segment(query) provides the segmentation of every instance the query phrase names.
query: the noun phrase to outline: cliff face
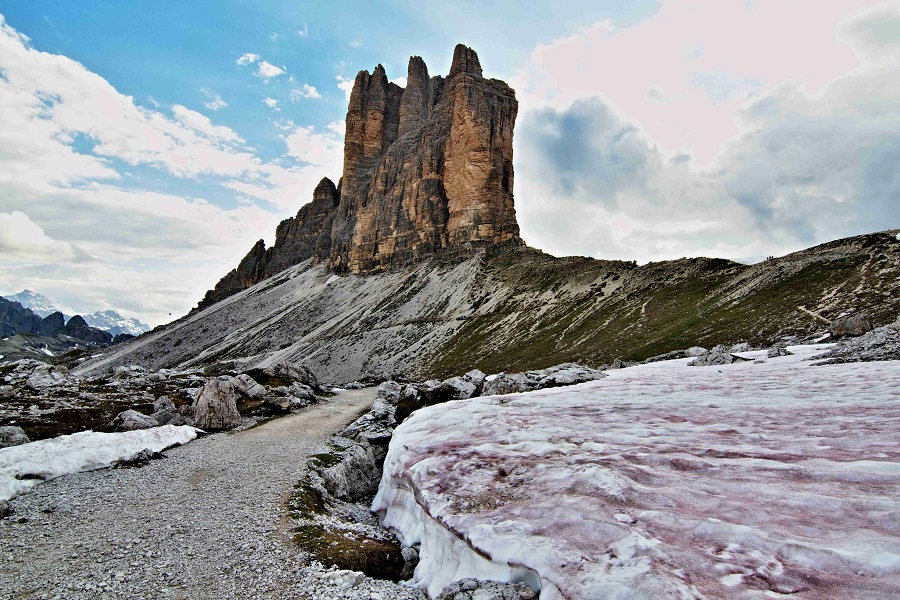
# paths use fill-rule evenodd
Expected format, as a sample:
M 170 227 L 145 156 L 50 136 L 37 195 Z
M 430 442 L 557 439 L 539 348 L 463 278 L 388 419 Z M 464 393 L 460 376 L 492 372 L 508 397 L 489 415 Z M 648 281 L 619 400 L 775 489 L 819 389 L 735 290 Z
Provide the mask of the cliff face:
M 315 191 L 313 202 L 301 208 L 296 217 L 283 221 L 277 228 L 275 245 L 267 250 L 260 240 L 237 268 L 222 279 L 200 304 L 201 309 L 305 260 L 326 263 L 334 273 L 366 273 L 411 264 L 438 253 L 466 256 L 481 246 L 501 243 L 522 246 L 513 203 L 512 139 L 517 107 L 514 91 L 502 81 L 484 78 L 476 52 L 460 44 L 456 49 L 448 78 L 430 76 L 421 57 L 410 58 L 406 89 L 389 82 L 381 64 L 371 74 L 362 70 L 355 79 L 347 113 L 343 173 L 339 187 L 324 178 Z

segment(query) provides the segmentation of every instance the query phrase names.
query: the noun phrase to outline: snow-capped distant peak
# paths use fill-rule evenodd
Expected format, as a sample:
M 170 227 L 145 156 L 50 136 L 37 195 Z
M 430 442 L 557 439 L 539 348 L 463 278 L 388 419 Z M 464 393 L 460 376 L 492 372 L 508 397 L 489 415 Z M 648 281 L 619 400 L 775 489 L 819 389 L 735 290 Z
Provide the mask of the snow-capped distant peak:
M 6 299 L 20 303 L 23 307 L 28 308 L 41 317 L 45 317 L 59 311 L 49 298 L 40 293 L 26 289 L 16 294 L 7 296 Z
M 83 316 L 88 325 L 104 330 L 115 336 L 119 334 L 124 333 L 136 336 L 141 334 L 150 330 L 149 325 L 145 324 L 134 318 L 125 318 L 112 308 L 108 310 L 99 311 Z

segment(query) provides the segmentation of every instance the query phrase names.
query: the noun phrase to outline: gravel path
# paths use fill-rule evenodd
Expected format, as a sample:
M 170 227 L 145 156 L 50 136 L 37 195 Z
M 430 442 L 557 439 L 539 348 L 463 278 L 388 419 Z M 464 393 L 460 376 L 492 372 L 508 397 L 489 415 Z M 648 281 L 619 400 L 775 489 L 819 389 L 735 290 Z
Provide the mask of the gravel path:
M 370 407 L 375 389 L 346 391 L 324 403 L 244 432 L 212 435 L 166 452 L 167 457 L 140 468 L 110 469 L 66 476 L 43 484 L 12 501 L 16 513 L 0 522 L 0 598 L 44 598 L 227 599 L 236 598 L 310 599 L 353 598 L 392 600 L 425 598 L 416 590 L 367 578 L 358 582 L 310 565 L 289 541 L 290 525 L 283 502 L 305 469 L 306 458 L 320 449 L 329 436 Z

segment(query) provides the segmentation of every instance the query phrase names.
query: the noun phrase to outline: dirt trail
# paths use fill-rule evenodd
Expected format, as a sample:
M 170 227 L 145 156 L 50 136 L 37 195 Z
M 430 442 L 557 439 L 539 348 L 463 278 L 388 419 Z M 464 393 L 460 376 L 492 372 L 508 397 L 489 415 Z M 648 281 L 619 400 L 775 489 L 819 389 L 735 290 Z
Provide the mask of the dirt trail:
M 302 557 L 277 528 L 286 515 L 283 502 L 304 470 L 307 457 L 320 450 L 328 437 L 370 407 L 375 389 L 348 391 L 298 413 L 243 432 L 212 435 L 166 452 L 168 457 L 141 468 L 113 469 L 70 475 L 43 484 L 13 501 L 15 515 L 0 522 L 0 598 L 192 598 L 369 598 L 371 593 L 384 598 L 411 597 L 412 590 L 368 579 L 359 588 L 343 589 L 319 570 L 303 567 Z

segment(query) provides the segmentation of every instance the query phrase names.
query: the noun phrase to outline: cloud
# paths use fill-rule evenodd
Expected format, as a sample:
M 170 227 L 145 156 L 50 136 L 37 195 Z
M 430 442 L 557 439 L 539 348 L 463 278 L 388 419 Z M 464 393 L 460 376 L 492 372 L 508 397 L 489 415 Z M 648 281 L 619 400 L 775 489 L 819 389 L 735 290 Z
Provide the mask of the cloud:
M 291 101 L 296 102 L 302 98 L 309 99 L 321 99 L 322 97 L 313 85 L 311 86 L 307 84 L 303 84 L 302 87 L 292 89 L 290 93 Z
M 241 65 L 247 65 L 255 63 L 260 59 L 259 55 L 251 53 L 246 53 L 237 58 L 236 64 Z
M 878 60 L 882 57 L 888 58 L 900 52 L 900 2 L 895 1 L 860 9 L 851 14 L 841 25 L 838 31 L 840 38 L 847 43 L 865 59 Z
M 364 42 L 360 39 L 356 39 L 350 42 L 350 46 L 353 48 L 358 48 L 362 46 Z
M 578 100 L 568 109 L 563 111 L 547 108 L 530 113 L 527 130 L 527 153 L 541 153 L 545 160 L 534 165 L 536 176 L 545 178 L 552 184 L 554 192 L 576 199 L 583 198 L 599 204 L 614 206 L 621 192 L 642 193 L 650 171 L 654 168 L 659 159 L 634 126 L 617 118 L 607 106 L 597 99 Z
M 725 116 L 736 133 L 716 144 L 718 151 L 705 162 L 698 161 L 689 144 L 669 146 L 647 132 L 652 128 L 599 92 L 556 107 L 555 101 L 525 110 L 516 133 L 516 204 L 525 240 L 554 253 L 592 255 L 605 258 L 656 260 L 703 254 L 731 258 L 784 253 L 844 236 L 879 230 L 900 225 L 900 178 L 896 175 L 900 157 L 900 54 L 894 52 L 890 35 L 882 32 L 872 38 L 871 25 L 891 21 L 884 6 L 835 17 L 826 30 L 834 47 L 839 47 L 838 37 L 866 47 L 863 63 L 854 64 L 821 85 L 811 85 L 810 78 L 780 80 L 760 69 L 746 79 L 739 71 L 730 81 L 776 81 L 761 90 L 720 91 L 728 103 L 733 93 L 745 98 Z M 642 95 L 665 99 L 670 107 L 682 104 L 689 121 L 695 96 L 669 95 L 670 85 L 641 84 Z M 707 108 L 718 106 L 708 92 L 701 104 Z M 673 87 L 681 92 L 694 86 L 685 71 L 686 85 Z M 653 36 L 665 40 L 666 32 L 651 28 Z M 811 31 L 810 39 L 817 40 L 823 32 Z M 832 51 L 823 45 L 824 57 Z M 566 42 L 578 46 L 576 38 Z
M 270 41 L 275 42 L 282 38 L 281 34 L 277 33 L 278 32 L 273 32 L 270 36 Z
M 308 26 L 307 23 L 304 23 L 303 28 L 297 31 L 297 35 L 301 38 L 307 38 L 309 34 Z
M 277 111 L 280 111 L 280 108 L 277 107 L 278 101 L 272 98 L 268 97 L 264 98 L 264 103 L 271 108 Z
M 217 111 L 228 106 L 228 103 L 223 100 L 218 94 L 206 88 L 201 88 L 200 92 L 210 100 L 208 102 L 204 102 L 204 106 L 210 110 Z
M 352 90 L 354 83 L 354 79 L 348 79 L 340 75 L 336 76 L 337 83 L 337 87 L 343 91 L 345 95 L 347 101 L 349 101 Z
M 523 112 L 545 105 L 561 110 L 579 98 L 599 97 L 615 112 L 636 122 L 644 135 L 670 149 L 691 145 L 698 161 L 704 165 L 713 159 L 727 140 L 741 133 L 732 115 L 750 94 L 761 93 L 785 81 L 805 81 L 808 93 L 815 94 L 835 78 L 859 66 L 859 58 L 847 45 L 836 42 L 835 28 L 846 15 L 858 7 L 860 0 L 799 0 L 795 2 L 728 0 L 670 0 L 661 3 L 658 13 L 641 22 L 618 30 L 610 21 L 600 21 L 573 34 L 536 47 L 528 63 L 511 82 L 518 93 Z M 657 95 L 647 93 L 653 85 L 665 91 L 668 102 L 659 102 Z M 852 38 L 854 29 L 845 33 Z
M 258 63 L 258 67 L 255 75 L 266 80 L 282 75 L 286 72 L 285 69 L 275 66 L 264 60 L 262 60 Z
M 644 96 L 645 99 L 652 102 L 658 102 L 662 103 L 665 102 L 665 93 L 662 87 L 655 85 L 651 84 L 648 88 Z
M 78 310 L 109 306 L 129 310 L 154 325 L 186 312 L 225 273 L 231 269 L 260 235 L 270 233 L 278 221 L 311 197 L 315 185 L 324 174 L 337 178 L 341 171 L 335 157 L 315 164 L 284 153 L 273 160 L 263 160 L 237 132 L 182 104 L 139 106 L 133 98 L 119 93 L 108 81 L 67 57 L 39 51 L 0 17 L 0 273 L 0 281 L 11 287 L 37 289 Z M 200 90 L 207 98 L 216 99 L 214 91 Z
M 33 222 L 27 214 L 19 211 L 14 211 L 9 213 L 0 212 L 0 256 L 4 256 L 7 260 L 16 259 L 31 263 L 56 263 L 74 260 L 78 255 L 71 244 L 53 239 L 47 236 L 43 229 Z
M 328 126 L 328 132 L 317 132 L 313 127 L 298 127 L 289 135 L 285 139 L 289 154 L 304 162 L 320 166 L 342 162 L 343 147 L 342 132 L 340 138 L 337 132 L 341 131 L 342 127 L 335 122 Z

